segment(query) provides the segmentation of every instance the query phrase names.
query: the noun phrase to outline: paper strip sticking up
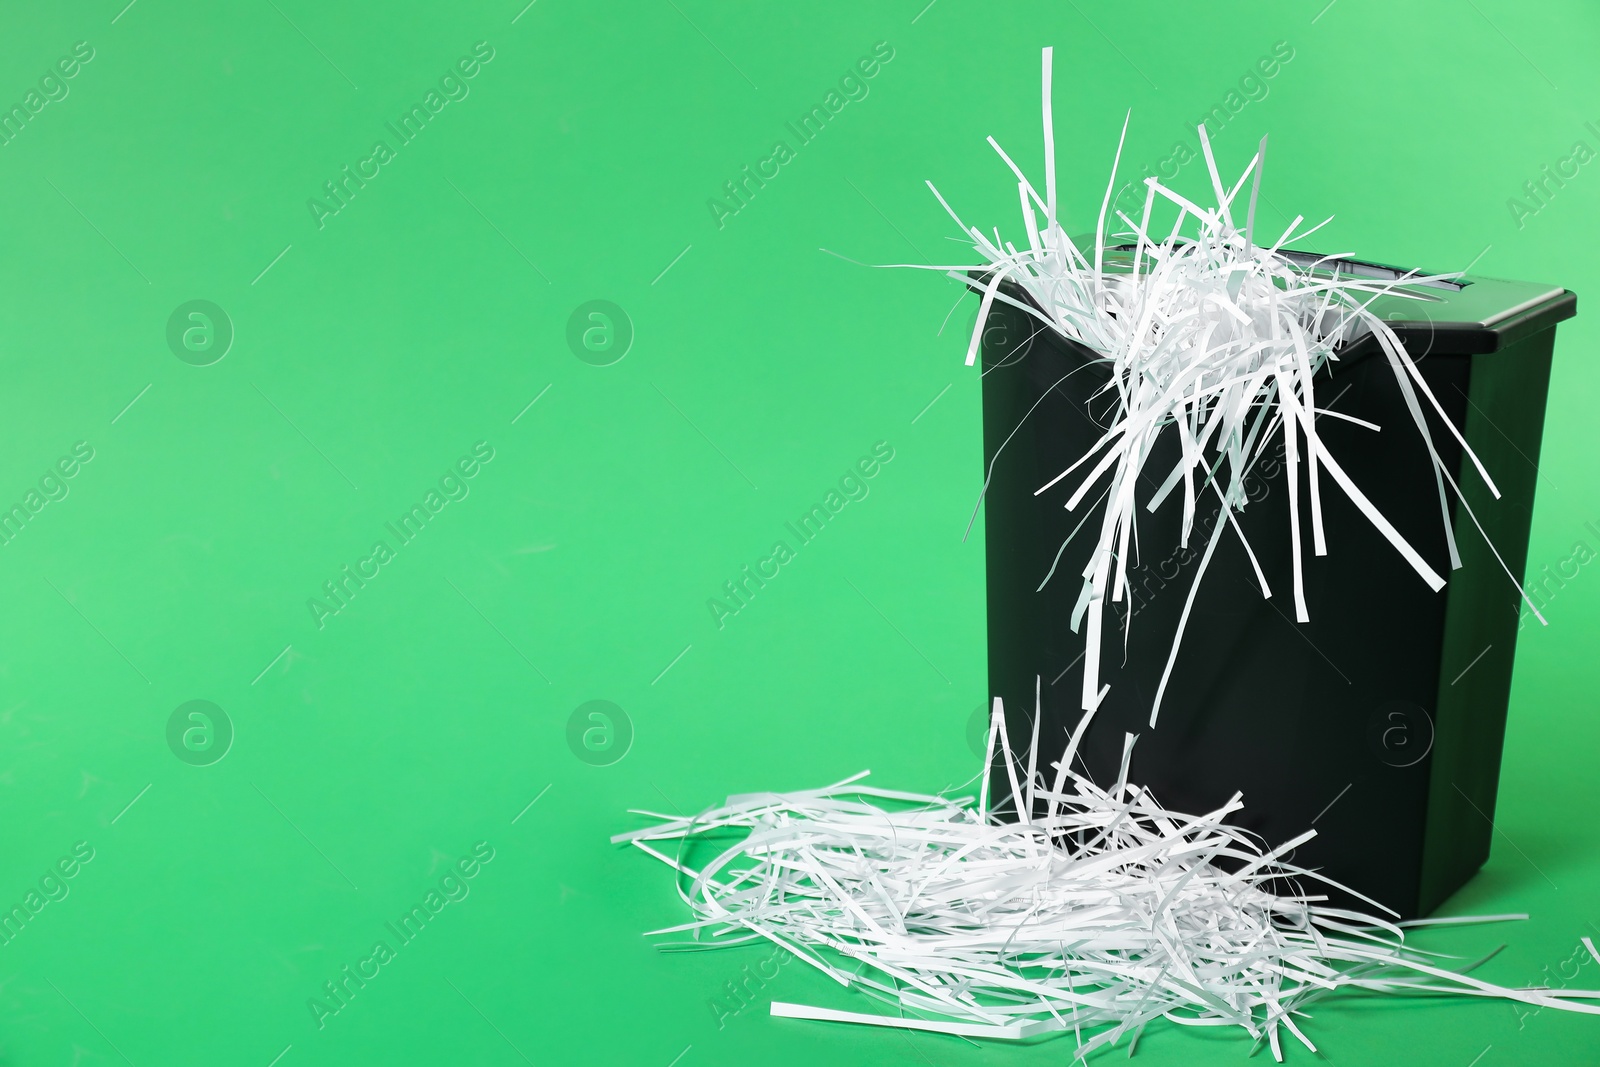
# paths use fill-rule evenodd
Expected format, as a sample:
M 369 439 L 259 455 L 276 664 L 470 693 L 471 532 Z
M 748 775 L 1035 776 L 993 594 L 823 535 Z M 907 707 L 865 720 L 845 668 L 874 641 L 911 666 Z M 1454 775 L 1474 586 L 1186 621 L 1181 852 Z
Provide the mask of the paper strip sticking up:
M 1444 581 L 1345 474 L 1318 434 L 1315 384 L 1344 343 L 1374 333 L 1434 467 L 1446 542 L 1452 565 L 1459 565 L 1446 486 L 1461 494 L 1433 443 L 1426 410 L 1443 417 L 1442 408 L 1393 331 L 1367 308 L 1375 298 L 1436 277 L 1409 274 L 1387 281 L 1339 274 L 1332 255 L 1308 266 L 1279 252 L 1320 229 L 1298 217 L 1274 243 L 1262 245 L 1254 233 L 1266 140 L 1231 186 L 1223 181 L 1204 126 L 1198 129 L 1213 206 L 1189 199 L 1154 177 L 1144 179 L 1145 201 L 1139 222 L 1117 211 L 1133 256 L 1106 257 L 1114 242 L 1107 219 L 1127 129 L 1125 120 L 1090 248 L 1079 248 L 1068 236 L 1059 212 L 1050 97 L 1052 52 L 1043 53 L 1045 192 L 1043 201 L 1012 158 L 988 138 L 1017 183 L 1027 243 L 1023 249 L 962 222 L 942 196 L 938 198 L 982 259 L 967 267 L 935 266 L 981 291 L 981 307 L 965 361 L 975 363 L 990 309 L 998 302 L 1020 309 L 1054 332 L 1093 351 L 1112 373 L 1105 391 L 1113 401 L 1106 432 L 1093 448 L 1038 490 L 1072 478 L 1065 507 L 1099 513 L 1097 540 L 1079 578 L 1084 586 L 1071 622 L 1075 633 L 1087 619 L 1081 707 L 1091 709 L 1099 697 L 1105 604 L 1126 601 L 1130 546 L 1138 544 L 1135 489 L 1158 437 L 1178 434 L 1183 454 L 1175 470 L 1153 472 L 1160 489 L 1148 507 L 1180 493 L 1184 544 L 1193 529 L 1198 498 L 1209 491 L 1219 497 L 1223 527 L 1245 540 L 1235 515 L 1248 504 L 1244 478 L 1268 448 L 1282 443 L 1289 492 L 1293 606 L 1297 622 L 1309 621 L 1303 572 L 1306 539 L 1315 555 L 1327 555 L 1322 492 L 1330 479 L 1430 587 L 1440 589 Z M 1165 236 L 1151 232 L 1152 208 L 1166 202 L 1179 208 L 1177 222 Z M 1447 418 L 1445 424 L 1491 492 L 1499 495 L 1485 468 Z M 1235 226 L 1235 202 L 1249 188 L 1243 230 Z M 1198 590 L 1216 538 L 1192 580 Z M 1302 484 L 1310 502 L 1309 514 L 1300 510 Z M 1132 627 L 1133 610 L 1121 612 L 1123 627 Z M 1181 626 L 1169 656 L 1169 671 L 1182 635 Z

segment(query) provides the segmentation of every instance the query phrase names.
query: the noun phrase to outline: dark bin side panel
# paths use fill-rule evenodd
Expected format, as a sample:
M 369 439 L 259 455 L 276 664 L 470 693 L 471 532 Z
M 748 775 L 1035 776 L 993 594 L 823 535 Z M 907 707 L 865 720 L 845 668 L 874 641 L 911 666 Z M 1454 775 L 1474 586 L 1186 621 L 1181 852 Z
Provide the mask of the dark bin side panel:
M 1521 598 L 1466 512 L 1458 503 L 1455 523 L 1463 569 L 1452 576 L 1447 604 L 1418 912 L 1429 913 L 1469 879 L 1489 856 Z M 1465 425 L 1466 438 L 1503 494 L 1497 501 L 1464 456 L 1458 476 L 1467 502 L 1513 575 L 1524 576 L 1555 330 L 1548 327 L 1501 350 L 1472 357 Z

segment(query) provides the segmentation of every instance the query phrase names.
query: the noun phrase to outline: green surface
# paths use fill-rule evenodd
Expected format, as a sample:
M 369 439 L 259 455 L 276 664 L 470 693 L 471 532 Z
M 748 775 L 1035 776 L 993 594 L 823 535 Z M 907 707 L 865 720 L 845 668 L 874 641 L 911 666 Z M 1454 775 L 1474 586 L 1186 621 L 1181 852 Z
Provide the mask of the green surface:
M 933 790 L 974 773 L 965 726 L 983 696 L 982 536 L 960 540 L 980 482 L 977 376 L 960 363 L 971 300 L 936 334 L 959 289 L 935 274 L 865 270 L 847 262 L 941 261 L 960 254 L 925 177 L 974 221 L 1014 229 L 1016 190 L 982 140 L 989 133 L 1038 173 L 1038 47 L 1056 45 L 1062 188 L 1073 217 L 1090 227 L 1118 127 L 1132 107 L 1128 159 L 1157 166 L 1213 106 L 1239 105 L 1214 138 L 1226 170 L 1271 132 L 1264 224 L 1337 213 L 1325 245 L 1387 262 L 1600 288 L 1595 266 L 1600 15 L 1583 3 L 991 4 L 946 0 L 778 9 L 690 0 L 412 5 L 97 0 L 0 12 L 0 96 L 29 114 L 0 155 L 0 500 L 39 508 L 0 552 L 0 902 L 40 908 L 0 952 L 0 1063 L 19 1064 L 674 1063 L 1064 1063 L 1071 1038 L 1017 1047 L 769 1019 L 771 997 L 853 1008 L 861 1002 L 791 962 L 735 1014 L 726 993 L 767 951 L 662 955 L 639 934 L 685 915 L 660 865 L 606 843 L 632 806 L 694 810 L 737 790 L 810 787 L 869 766 L 882 783 Z M 1493 858 L 1447 912 L 1530 911 L 1527 924 L 1425 935 L 1423 945 L 1473 955 L 1510 943 L 1481 973 L 1504 983 L 1600 984 L 1600 967 L 1569 962 L 1597 912 L 1595 638 L 1600 622 L 1600 477 L 1593 463 L 1597 317 L 1560 327 L 1529 567 L 1568 575 L 1521 640 Z M 1588 1062 L 1600 1054 L 1600 1020 L 1483 1002 L 1397 1003 L 1352 997 L 1322 1005 L 1308 1029 L 1333 1064 Z M 752 566 L 879 441 L 894 454 L 839 515 L 719 628 L 706 601 Z M 1166 1027 L 1148 1031 L 1138 1057 L 1151 1064 L 1242 1063 L 1239 1036 Z M 568 317 L 590 300 L 613 301 L 633 323 L 631 348 L 575 356 Z M 816 106 L 875 48 L 891 56 L 808 144 L 785 127 Z M 168 317 L 194 299 L 222 307 L 234 334 L 220 362 L 203 331 L 168 343 Z M 568 719 L 588 700 L 613 701 L 616 763 L 595 766 Z M 308 1003 L 347 966 L 373 974 L 337 1013 L 318 1018 Z M 707 205 L 747 165 L 774 173 L 736 214 Z M 1535 212 L 1506 202 L 1563 159 L 1571 176 Z M 438 111 L 408 143 L 388 129 L 433 90 Z M 369 575 L 347 600 L 308 606 L 348 566 Z M 409 541 L 388 529 L 433 493 L 439 509 Z M 432 902 L 440 909 L 409 943 L 386 926 Z M 341 207 L 322 192 L 346 167 L 368 176 Z M 1265 82 L 1246 78 L 1279 41 L 1293 53 Z M 92 58 L 39 85 L 78 41 Z

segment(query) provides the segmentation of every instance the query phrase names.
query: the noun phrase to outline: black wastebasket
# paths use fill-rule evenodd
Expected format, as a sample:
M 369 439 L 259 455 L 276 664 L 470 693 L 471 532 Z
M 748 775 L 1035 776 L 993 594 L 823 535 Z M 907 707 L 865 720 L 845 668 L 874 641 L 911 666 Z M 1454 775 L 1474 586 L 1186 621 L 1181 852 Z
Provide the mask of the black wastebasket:
M 1247 484 L 1250 503 L 1237 516 L 1276 596 L 1264 600 L 1237 536 L 1224 534 L 1201 584 L 1154 730 L 1149 728 L 1150 708 L 1217 506 L 1199 502 L 1189 551 L 1177 549 L 1182 506 L 1175 495 L 1150 514 L 1143 507 L 1158 486 L 1152 472 L 1137 489 L 1141 557 L 1129 564 L 1130 601 L 1108 603 L 1101 677 L 1111 688 L 1082 744 L 1083 769 L 1102 784 L 1116 777 L 1126 732 L 1138 734 L 1131 775 L 1167 807 L 1197 813 L 1212 810 L 1242 790 L 1245 807 L 1237 821 L 1275 845 L 1312 827 L 1319 833 L 1292 858 L 1411 918 L 1428 913 L 1471 877 L 1488 856 L 1521 597 L 1462 508 L 1454 504 L 1461 569 L 1451 571 L 1432 465 L 1382 352 L 1371 335 L 1347 345 L 1318 382 L 1318 404 L 1380 425 L 1381 433 L 1322 416 L 1317 430 L 1351 478 L 1448 584 L 1435 594 L 1337 488 L 1324 479 L 1322 495 L 1328 556 L 1305 554 L 1303 575 L 1310 623 L 1294 623 L 1286 476 L 1268 456 Z M 1012 739 L 1031 733 L 1036 676 L 1043 681 L 1040 767 L 1057 759 L 1080 712 L 1084 639 L 1069 628 L 1095 523 L 1065 549 L 1048 584 L 1038 588 L 1081 514 L 1062 507 L 1078 480 L 1033 494 L 1092 446 L 1105 428 L 1112 397 L 1096 393 L 1110 376 L 1087 352 L 1015 307 L 994 304 L 982 344 L 985 465 L 993 471 L 985 499 L 989 677 L 991 693 L 1004 699 Z M 1524 571 L 1556 323 L 1575 314 L 1575 295 L 1558 287 L 1466 276 L 1458 281 L 1406 286 L 1425 302 L 1383 296 L 1371 308 L 1394 327 L 1432 391 L 1502 491 L 1495 501 L 1444 426 L 1432 426 L 1432 440 L 1512 574 Z M 1167 433 L 1145 469 L 1164 474 L 1179 460 L 1175 435 Z M 1396 280 L 1394 268 L 1343 260 L 1341 273 Z M 1122 623 L 1130 610 L 1134 627 L 1124 655 Z M 1004 771 L 990 769 L 1002 796 Z

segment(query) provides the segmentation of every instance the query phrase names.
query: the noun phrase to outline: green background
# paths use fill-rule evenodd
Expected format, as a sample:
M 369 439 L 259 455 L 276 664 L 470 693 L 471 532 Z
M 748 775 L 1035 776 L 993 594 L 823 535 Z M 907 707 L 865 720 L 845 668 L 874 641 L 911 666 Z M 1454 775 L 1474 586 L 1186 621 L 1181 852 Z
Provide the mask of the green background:
M 1055 45 L 1061 186 L 1070 217 L 1089 229 L 1124 112 L 1134 110 L 1127 159 L 1156 164 L 1282 40 L 1294 55 L 1214 138 L 1224 169 L 1235 172 L 1270 132 L 1264 224 L 1336 214 L 1322 247 L 1435 270 L 1464 269 L 1595 292 L 1600 180 L 1590 163 L 1520 225 L 1506 203 L 1600 121 L 1599 14 L 1583 3 L 993 4 L 948 0 L 778 8 L 684 0 L 417 5 L 77 0 L 0 11 L 0 103 L 19 102 L 79 40 L 95 55 L 0 153 L 0 504 L 18 503 L 79 440 L 95 455 L 0 553 L 0 902 L 9 909 L 81 840 L 95 855 L 0 953 L 0 1064 L 675 1063 L 1063 1063 L 1071 1037 L 1021 1047 L 769 1018 L 768 999 L 862 1007 L 820 976 L 790 964 L 735 1015 L 711 1006 L 766 950 L 664 955 L 639 934 L 685 917 L 664 867 L 606 838 L 638 823 L 626 808 L 694 811 L 734 791 L 811 787 L 869 766 L 880 784 L 932 791 L 975 773 L 965 727 L 984 690 L 981 527 L 961 541 L 981 478 L 976 374 L 960 363 L 975 304 L 948 278 L 850 264 L 962 261 L 927 178 L 971 221 L 1015 235 L 1016 188 L 982 139 L 990 134 L 1039 175 L 1039 46 Z M 1471 956 L 1510 942 L 1481 974 L 1499 982 L 1600 985 L 1600 966 L 1570 964 L 1600 888 L 1594 700 L 1600 581 L 1585 564 L 1521 636 L 1492 861 L 1446 912 L 1531 912 L 1529 923 L 1424 934 L 1419 944 Z M 1600 1020 L 1489 1002 L 1347 999 L 1321 1005 L 1308 1029 L 1333 1064 L 1579 1062 L 1600 1054 Z M 1599 545 L 1594 316 L 1560 327 L 1529 570 Z M 869 489 L 720 629 L 706 604 L 880 440 L 895 450 Z M 377 140 L 480 40 L 495 50 L 468 87 L 320 229 L 306 203 Z M 494 460 L 323 627 L 306 604 L 482 440 Z M 320 1030 L 307 1004 L 482 841 L 495 851 L 469 886 Z M 706 201 L 758 160 L 879 41 L 894 55 L 831 123 L 719 229 Z M 195 367 L 168 349 L 168 316 L 194 298 L 222 306 L 237 334 L 223 360 Z M 619 363 L 594 367 L 567 346 L 568 316 L 595 298 L 624 308 L 636 337 Z M 236 736 L 220 762 L 194 767 L 168 749 L 168 717 L 196 698 L 223 708 Z M 621 760 L 596 767 L 568 747 L 568 717 L 595 698 L 623 708 L 635 737 Z M 1243 1035 L 1152 1026 L 1138 1052 L 1146 1063 L 1239 1063 Z M 1178 188 L 1205 191 L 1196 166 Z

